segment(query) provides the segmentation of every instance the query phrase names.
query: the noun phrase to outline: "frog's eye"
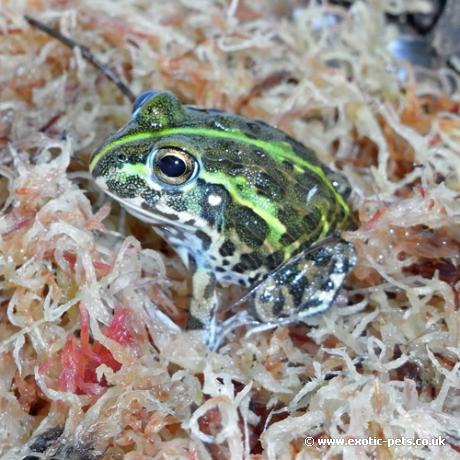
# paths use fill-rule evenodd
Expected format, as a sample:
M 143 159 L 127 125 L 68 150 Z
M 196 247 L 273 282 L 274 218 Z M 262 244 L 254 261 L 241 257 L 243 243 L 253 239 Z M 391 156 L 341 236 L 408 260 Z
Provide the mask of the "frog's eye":
M 183 184 L 191 178 L 197 170 L 198 164 L 192 155 L 180 149 L 173 147 L 164 147 L 157 150 L 154 154 L 152 168 L 153 172 L 158 179 L 163 182 L 172 185 L 179 185 Z
M 159 93 L 156 91 L 148 91 L 141 93 L 135 100 L 133 106 L 132 112 L 133 114 L 149 99 Z

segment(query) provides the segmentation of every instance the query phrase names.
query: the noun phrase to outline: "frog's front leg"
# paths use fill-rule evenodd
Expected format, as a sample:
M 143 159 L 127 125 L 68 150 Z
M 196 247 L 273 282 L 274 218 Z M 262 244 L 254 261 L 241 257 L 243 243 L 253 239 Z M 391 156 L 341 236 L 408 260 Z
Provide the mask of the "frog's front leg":
M 209 344 L 213 342 L 215 334 L 215 313 L 217 305 L 216 280 L 216 276 L 210 268 L 204 267 L 197 267 L 192 276 L 192 287 L 193 291 L 186 328 L 192 331 L 203 342 Z

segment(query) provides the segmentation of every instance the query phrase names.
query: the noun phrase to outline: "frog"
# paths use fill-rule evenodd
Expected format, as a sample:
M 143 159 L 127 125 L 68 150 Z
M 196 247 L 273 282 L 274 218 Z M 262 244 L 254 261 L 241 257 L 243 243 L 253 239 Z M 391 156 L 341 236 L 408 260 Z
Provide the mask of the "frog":
M 354 246 L 342 238 L 342 232 L 354 228 L 355 224 L 349 202 L 351 187 L 345 176 L 320 161 L 315 151 L 281 130 L 262 121 L 229 112 L 182 103 L 174 92 L 149 90 L 141 94 L 135 99 L 130 120 L 120 129 L 108 137 L 91 155 L 89 169 L 97 185 L 135 217 L 149 224 L 175 251 L 191 274 L 192 293 L 186 329 L 212 348 L 219 341 L 224 330 L 249 323 L 252 328 L 269 328 L 301 321 L 328 310 L 334 302 L 349 272 L 356 262 Z M 217 321 L 219 288 L 235 284 L 247 290 L 245 310 L 222 322 Z

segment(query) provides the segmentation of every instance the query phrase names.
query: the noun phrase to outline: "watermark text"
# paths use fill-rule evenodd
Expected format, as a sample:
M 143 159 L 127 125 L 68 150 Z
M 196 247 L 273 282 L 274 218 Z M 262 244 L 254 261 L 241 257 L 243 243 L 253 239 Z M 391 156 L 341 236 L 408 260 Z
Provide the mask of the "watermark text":
M 321 438 L 307 437 L 303 439 L 306 446 L 316 446 L 320 447 L 325 446 L 386 446 L 390 447 L 397 446 L 416 446 L 420 447 L 429 446 L 446 446 L 446 438 L 439 436 L 432 438 L 408 438 L 404 437 L 398 438 L 390 438 L 384 439 L 375 437 L 359 438 Z

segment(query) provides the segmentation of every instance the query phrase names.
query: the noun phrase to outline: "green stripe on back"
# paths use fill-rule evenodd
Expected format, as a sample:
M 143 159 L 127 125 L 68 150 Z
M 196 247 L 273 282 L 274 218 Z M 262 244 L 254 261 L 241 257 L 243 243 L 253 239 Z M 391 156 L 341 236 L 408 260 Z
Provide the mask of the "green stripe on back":
M 328 186 L 334 194 L 337 200 L 344 209 L 348 210 L 348 206 L 342 196 L 337 192 L 328 178 L 320 166 L 315 165 L 302 158 L 294 152 L 288 143 L 280 142 L 269 142 L 249 137 L 239 131 L 226 131 L 203 128 L 169 128 L 155 132 L 147 132 L 128 135 L 114 141 L 103 148 L 92 160 L 90 166 L 90 172 L 94 169 L 96 163 L 106 154 L 114 148 L 124 144 L 139 141 L 164 137 L 171 135 L 195 135 L 207 137 L 232 139 L 255 146 L 268 152 L 274 161 L 280 163 L 285 160 L 290 160 L 296 165 L 300 166 L 312 172 L 322 179 Z
M 219 172 L 215 173 L 204 172 L 202 176 L 205 181 L 210 183 L 223 185 L 236 203 L 242 206 L 246 206 L 253 210 L 266 222 L 270 229 L 269 240 L 274 245 L 278 242 L 280 237 L 287 231 L 286 227 L 276 216 L 276 206 L 272 201 L 265 197 L 258 195 L 255 189 L 249 183 L 244 176 L 230 177 L 224 173 Z M 242 188 L 237 188 L 239 184 Z

